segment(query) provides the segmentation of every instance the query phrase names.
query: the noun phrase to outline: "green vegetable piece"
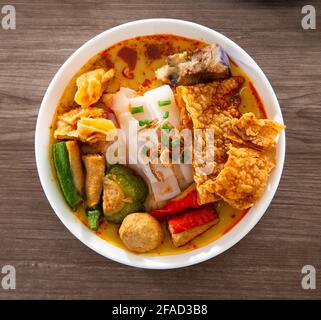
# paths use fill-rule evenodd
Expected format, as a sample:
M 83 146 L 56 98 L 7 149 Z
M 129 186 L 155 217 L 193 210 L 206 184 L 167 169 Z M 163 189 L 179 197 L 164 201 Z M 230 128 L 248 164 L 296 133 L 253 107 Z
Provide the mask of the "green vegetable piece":
M 150 125 L 148 124 L 152 123 L 152 120 L 144 119 L 143 120 L 139 120 L 139 126 Z
M 164 100 L 159 100 L 158 103 L 159 108 L 160 107 L 165 106 L 171 104 L 171 99 L 162 99 Z
M 97 230 L 99 226 L 99 222 L 101 215 L 101 211 L 97 208 L 95 209 L 87 209 L 86 211 L 88 224 L 89 228 L 95 231 L 97 231 Z
M 130 110 L 132 114 L 140 113 L 144 112 L 144 107 L 142 106 L 138 106 L 136 107 L 132 107 Z
M 163 119 L 168 119 L 169 115 L 169 111 L 166 111 L 163 115 Z
M 169 132 L 173 129 L 168 125 L 170 124 L 166 123 L 162 126 L 162 130 L 163 129 L 167 132 Z
M 143 212 L 145 211 L 145 207 L 144 206 L 141 202 L 137 201 L 135 201 L 131 203 L 124 203 L 124 205 L 121 210 L 111 215 L 105 215 L 105 219 L 109 222 L 117 224 L 120 224 L 127 215 L 131 213 L 138 212 Z
M 69 160 L 69 156 L 67 148 L 65 142 L 58 142 L 60 143 L 55 143 L 52 147 L 53 158 L 55 169 L 59 184 L 65 199 L 68 205 L 70 206 L 72 210 L 76 210 L 78 204 L 82 201 L 82 197 L 79 194 L 74 184 L 72 173 Z
M 108 173 L 108 178 L 116 182 L 121 188 L 126 198 L 130 198 L 133 201 L 144 202 L 147 196 L 148 192 L 148 188 L 144 180 L 130 169 L 124 166 L 120 165 L 113 165 L 110 169 Z

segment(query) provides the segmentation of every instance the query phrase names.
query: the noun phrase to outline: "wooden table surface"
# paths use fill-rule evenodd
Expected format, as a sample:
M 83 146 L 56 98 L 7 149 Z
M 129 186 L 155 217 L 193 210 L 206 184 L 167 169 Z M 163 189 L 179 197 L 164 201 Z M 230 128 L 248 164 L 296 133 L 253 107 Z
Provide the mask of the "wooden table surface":
M 184 299 L 269 298 L 321 298 L 321 245 L 321 134 L 320 129 L 321 105 L 321 6 L 319 1 L 308 1 L 317 7 L 317 30 L 302 30 L 301 23 L 303 1 L 218 1 L 172 0 L 152 1 L 115 0 L 101 1 L 52 1 L 0 0 L 0 6 L 13 3 L 17 12 L 17 29 L 9 31 L 0 29 L 0 260 L 0 268 L 8 263 L 14 265 L 17 273 L 17 289 L 7 291 L 0 288 L 0 299 L 30 298 L 141 299 L 150 298 Z M 60 66 L 75 50 L 92 37 L 109 28 L 128 21 L 155 17 L 179 18 L 203 24 L 228 36 L 246 50 L 258 63 L 268 77 L 278 96 L 287 127 L 287 147 L 284 173 L 276 195 L 263 218 L 247 236 L 224 254 L 196 266 L 169 271 L 145 270 L 126 267 L 96 254 L 71 235 L 55 215 L 44 194 L 38 178 L 34 153 L 34 134 L 37 115 L 42 98 L 49 83 Z M 313 265 L 317 272 L 317 290 L 303 290 L 301 286 L 301 270 L 304 265 Z

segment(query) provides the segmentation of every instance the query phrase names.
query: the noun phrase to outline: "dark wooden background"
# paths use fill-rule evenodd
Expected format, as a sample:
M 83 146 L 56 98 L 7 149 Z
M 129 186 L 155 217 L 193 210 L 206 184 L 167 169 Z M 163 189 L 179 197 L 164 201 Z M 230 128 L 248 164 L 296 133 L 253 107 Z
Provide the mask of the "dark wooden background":
M 236 1 L 154 0 L 54 1 L 0 0 L 1 5 L 14 4 L 17 11 L 17 29 L 13 31 L 0 30 L 0 268 L 6 264 L 13 264 L 17 271 L 17 290 L 5 291 L 0 287 L 0 298 L 87 298 L 109 299 L 160 298 L 176 299 L 183 298 L 221 299 L 230 298 L 321 298 L 321 131 L 321 5 L 319 1 Z M 64 61 L 82 44 L 97 34 L 115 25 L 134 20 L 154 17 L 164 17 L 184 19 L 202 24 L 221 32 L 235 41 L 255 59 L 269 78 L 278 96 L 287 127 L 287 148 L 285 168 L 279 189 L 266 214 L 256 227 L 239 243 L 222 255 L 196 266 L 170 271 L 142 270 L 123 266 L 100 256 L 75 239 L 56 217 L 48 203 L 39 182 L 34 155 L 34 132 L 37 115 L 42 98 L 53 76 Z M 317 30 L 304 31 L 301 27 L 301 7 L 306 4 L 314 4 L 317 11 Z M 317 290 L 304 291 L 301 287 L 301 268 L 309 263 L 317 269 Z

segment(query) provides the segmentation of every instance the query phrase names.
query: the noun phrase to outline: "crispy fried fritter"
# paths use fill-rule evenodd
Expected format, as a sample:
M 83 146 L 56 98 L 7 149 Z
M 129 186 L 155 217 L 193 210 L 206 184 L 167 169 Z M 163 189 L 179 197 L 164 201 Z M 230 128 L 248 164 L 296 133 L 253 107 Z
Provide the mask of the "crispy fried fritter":
M 191 120 L 194 128 L 206 128 L 212 124 L 215 115 L 222 114 L 227 116 L 236 117 L 240 117 L 239 106 L 241 101 L 238 92 L 244 82 L 244 77 L 236 76 L 225 80 L 217 81 L 207 84 L 199 84 L 192 86 L 181 86 L 177 87 L 176 92 L 177 102 L 182 114 L 184 114 L 183 121 L 187 124 L 189 120 L 187 115 L 183 109 L 186 109 Z
M 275 144 L 275 139 L 285 126 L 278 123 L 272 120 L 268 119 L 257 119 L 253 113 L 246 113 L 239 119 L 235 119 L 231 120 L 231 126 L 232 132 L 228 135 L 229 139 L 238 143 L 244 143 L 251 147 L 256 148 L 272 148 Z
M 105 109 L 95 107 L 87 108 L 83 108 L 79 107 L 71 110 L 58 116 L 57 127 L 54 133 L 55 139 L 74 139 L 78 138 L 77 126 L 77 122 L 83 117 L 98 118 L 103 118 L 105 113 Z
M 220 196 L 209 191 L 205 188 L 207 181 L 211 181 L 216 178 L 227 160 L 227 152 L 229 148 L 230 141 L 227 137 L 227 132 L 230 131 L 230 122 L 234 117 L 240 117 L 239 107 L 240 103 L 239 90 L 245 80 L 241 77 L 232 77 L 226 80 L 217 81 L 207 84 L 200 84 L 192 86 L 179 86 L 176 90 L 176 95 L 177 103 L 180 109 L 181 122 L 181 126 L 197 129 L 214 129 L 214 161 L 211 173 L 205 172 L 204 165 L 201 160 L 206 158 L 205 148 L 203 148 L 201 153 L 194 149 L 194 157 L 193 166 L 195 170 L 194 177 L 197 186 L 198 194 L 198 201 L 203 204 L 219 200 Z M 205 146 L 205 132 L 202 136 L 204 146 Z M 206 171 L 208 171 L 208 166 L 206 166 Z
M 210 181 L 207 186 L 208 191 L 213 192 L 219 195 L 228 203 L 233 207 L 239 209 L 245 209 L 254 205 L 261 195 L 267 183 L 269 174 L 275 165 L 274 155 L 247 148 L 240 148 L 230 147 L 232 148 L 228 151 L 229 157 L 223 169 L 219 174 L 214 181 Z
M 78 89 L 75 95 L 75 102 L 83 107 L 87 107 L 95 103 L 99 100 L 103 93 L 106 88 L 108 81 L 112 79 L 115 74 L 114 68 L 107 71 L 101 68 L 94 70 L 90 71 L 83 74 L 77 78 L 76 82 Z
M 244 209 L 252 206 L 258 199 L 265 187 L 270 172 L 275 165 L 275 139 L 285 126 L 268 119 L 257 119 L 253 113 L 246 113 L 241 117 L 239 109 L 240 101 L 239 90 L 245 80 L 241 77 L 232 77 L 226 80 L 218 81 L 208 84 L 200 84 L 193 86 L 181 86 L 176 89 L 176 97 L 181 116 L 182 126 L 197 129 L 214 129 L 214 159 L 212 169 L 209 174 L 205 148 L 200 152 L 194 148 L 194 177 L 198 194 L 198 203 L 203 204 L 217 201 L 222 198 L 232 206 L 239 209 Z M 199 143 L 205 146 L 205 135 L 203 134 L 199 137 L 194 137 L 194 142 L 200 139 Z

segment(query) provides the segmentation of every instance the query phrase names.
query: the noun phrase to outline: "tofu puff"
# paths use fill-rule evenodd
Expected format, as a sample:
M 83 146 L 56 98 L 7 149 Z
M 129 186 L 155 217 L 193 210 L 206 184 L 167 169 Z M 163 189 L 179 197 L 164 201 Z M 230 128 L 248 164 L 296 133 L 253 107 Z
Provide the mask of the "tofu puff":
M 84 155 L 82 158 L 86 171 L 85 183 L 86 199 L 86 203 L 88 208 L 92 208 L 96 206 L 100 202 L 100 198 L 103 188 L 103 180 L 105 173 L 106 166 L 104 157 L 98 154 L 92 154 L 88 155 Z

